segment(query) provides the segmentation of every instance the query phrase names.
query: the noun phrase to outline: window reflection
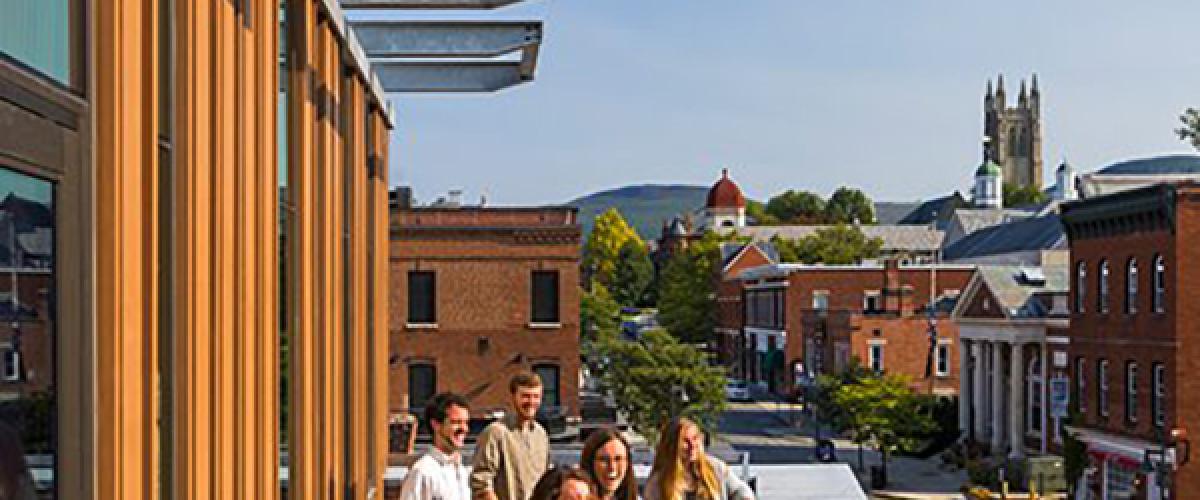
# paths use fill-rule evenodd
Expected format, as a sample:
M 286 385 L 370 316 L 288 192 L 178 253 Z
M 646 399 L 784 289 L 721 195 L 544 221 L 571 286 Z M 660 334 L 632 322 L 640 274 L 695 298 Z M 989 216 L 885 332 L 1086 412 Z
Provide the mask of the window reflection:
M 30 474 L 18 476 L 30 478 L 40 493 L 48 494 L 53 491 L 55 456 L 55 350 L 54 227 L 53 184 L 0 166 L 0 435 L 0 441 L 19 444 L 19 450 L 0 445 L 0 453 L 21 454 Z
M 65 84 L 70 82 L 70 24 L 71 6 L 69 0 L 16 0 L 3 2 L 3 13 L 0 17 L 0 52 Z

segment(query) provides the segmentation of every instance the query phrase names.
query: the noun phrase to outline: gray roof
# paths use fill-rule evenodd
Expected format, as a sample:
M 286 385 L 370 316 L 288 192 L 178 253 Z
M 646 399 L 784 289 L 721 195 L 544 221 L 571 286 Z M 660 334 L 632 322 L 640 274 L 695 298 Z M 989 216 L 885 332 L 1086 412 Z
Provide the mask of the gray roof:
M 1036 300 L 1035 295 L 1049 293 L 1066 293 L 1068 289 L 1068 269 L 1064 266 L 1029 267 L 1024 266 L 980 266 L 977 271 L 978 275 L 991 291 L 994 297 L 1009 317 L 1024 318 L 1045 317 L 1049 312 L 1041 301 Z M 1044 281 L 1034 281 L 1027 279 L 1034 276 L 1044 278 Z
M 893 250 L 922 251 L 931 252 L 940 248 L 944 235 L 943 231 L 930 228 L 926 225 L 862 225 L 857 227 L 869 238 L 880 237 L 883 241 L 884 251 Z M 789 225 L 785 226 L 751 226 L 739 228 L 721 228 L 722 235 L 735 231 L 741 235 L 750 237 L 754 241 L 769 241 L 775 236 L 786 239 L 797 239 L 815 234 L 818 230 L 833 227 L 829 225 Z
M 1097 173 L 1111 175 L 1150 175 L 1173 174 L 1200 174 L 1200 156 L 1188 154 L 1178 154 L 1128 160 L 1115 163 L 1096 171 Z
M 1020 219 L 1013 222 L 988 227 L 971 233 L 946 247 L 941 254 L 945 260 L 952 260 L 1025 251 L 1066 248 L 1066 237 L 1060 218 L 1056 213 L 1044 216 Z
M 989 227 L 1007 223 L 1032 216 L 1032 212 L 1026 210 L 1016 209 L 973 208 L 957 210 L 954 215 L 954 223 L 961 227 L 963 234 L 968 235 L 982 229 Z
M 895 224 L 907 217 L 919 207 L 923 204 L 919 202 L 874 202 L 874 213 L 877 224 Z
M 747 246 L 747 244 L 736 242 L 726 242 L 721 244 L 720 248 L 722 265 L 726 265 L 740 252 Z M 761 241 L 751 243 L 756 247 L 773 262 L 779 262 L 779 255 L 777 250 L 771 242 Z
M 948 195 L 932 199 L 922 203 L 906 216 L 896 223 L 901 224 L 927 224 L 937 220 L 940 228 L 945 228 L 940 225 L 950 219 L 952 215 L 967 205 L 966 201 L 958 191 Z

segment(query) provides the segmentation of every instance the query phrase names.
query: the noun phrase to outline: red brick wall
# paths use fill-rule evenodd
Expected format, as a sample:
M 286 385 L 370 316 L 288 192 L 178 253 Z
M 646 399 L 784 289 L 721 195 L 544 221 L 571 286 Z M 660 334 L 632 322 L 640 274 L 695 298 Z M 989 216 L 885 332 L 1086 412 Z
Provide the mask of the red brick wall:
M 49 297 L 53 296 L 52 281 L 53 275 L 49 273 L 32 273 L 22 272 L 17 277 L 17 293 L 19 301 L 23 307 L 33 308 L 37 313 L 37 317 L 32 320 L 21 321 L 19 325 L 22 380 L 11 382 L 0 379 L 0 394 L 7 393 L 28 396 L 35 392 L 45 390 L 53 384 L 55 375 L 54 364 L 55 324 L 50 312 Z M 0 341 L 6 345 L 14 338 L 12 324 L 8 318 L 0 318 Z M 10 288 L 10 274 L 0 272 L 0 290 L 8 292 Z
M 437 224 L 467 220 L 481 227 L 513 226 L 511 230 L 477 229 L 467 228 L 450 232 L 426 231 L 406 225 L 392 237 L 391 250 L 391 403 L 393 411 L 402 411 L 408 398 L 408 365 L 427 362 L 436 365 L 437 390 L 461 392 L 471 398 L 473 415 L 480 416 L 489 411 L 504 409 L 509 399 L 507 384 L 513 373 L 542 363 L 559 365 L 559 391 L 562 403 L 572 416 L 579 416 L 579 276 L 580 226 L 563 222 L 574 219 L 569 209 L 550 209 L 523 211 L 504 209 L 494 211 L 476 208 L 457 215 L 454 211 L 437 212 Z M 407 324 L 409 270 L 433 270 L 436 276 L 436 329 L 414 328 Z M 534 270 L 556 270 L 559 275 L 559 326 L 554 328 L 531 327 L 531 277 Z M 392 220 L 406 221 L 403 211 Z

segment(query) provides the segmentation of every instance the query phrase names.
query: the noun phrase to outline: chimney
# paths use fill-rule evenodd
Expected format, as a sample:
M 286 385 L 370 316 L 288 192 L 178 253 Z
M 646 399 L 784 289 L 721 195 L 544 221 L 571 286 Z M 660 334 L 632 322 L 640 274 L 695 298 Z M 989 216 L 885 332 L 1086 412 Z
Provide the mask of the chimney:
M 881 292 L 883 296 L 883 311 L 890 313 L 899 312 L 901 308 L 899 293 L 900 287 L 900 281 L 899 260 L 892 258 L 884 259 L 883 284 Z
M 462 197 L 463 191 L 460 189 L 453 189 L 448 191 L 447 197 L 446 201 L 449 206 L 453 208 L 457 208 L 462 206 Z
M 908 317 L 913 315 L 915 311 L 914 298 L 914 287 L 910 284 L 903 284 L 899 289 L 899 315 L 902 317 Z

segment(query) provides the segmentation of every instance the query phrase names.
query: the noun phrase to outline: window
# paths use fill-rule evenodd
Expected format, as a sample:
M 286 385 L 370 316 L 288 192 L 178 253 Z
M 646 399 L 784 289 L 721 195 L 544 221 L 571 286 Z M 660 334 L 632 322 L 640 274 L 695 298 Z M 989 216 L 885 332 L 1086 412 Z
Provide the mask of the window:
M 820 311 L 828 310 L 829 291 L 825 290 L 818 290 L 813 292 L 812 309 Z
M 1101 260 L 1099 267 L 1099 278 L 1097 284 L 1097 310 L 1101 313 L 1108 313 L 1109 275 L 1109 268 L 1107 260 Z
M 872 370 L 878 373 L 883 371 L 884 367 L 884 344 L 871 344 L 869 347 L 869 363 L 871 370 Z
M 1125 312 L 1128 314 L 1133 314 L 1137 312 L 1138 280 L 1138 266 L 1135 258 L 1130 258 L 1127 264 L 1126 281 Z
M 5 381 L 13 382 L 20 381 L 21 377 L 21 361 L 20 352 L 14 349 L 10 348 L 3 351 L 2 364 L 0 367 L 0 377 Z
M 1161 313 L 1165 311 L 1165 262 L 1161 255 L 1157 255 L 1154 260 L 1153 289 L 1153 309 L 1155 313 Z
M 1075 399 L 1078 403 L 1078 411 L 1082 414 L 1086 414 L 1087 410 L 1086 385 L 1086 358 L 1077 356 L 1075 364 L 1076 384 Z
M 1100 416 L 1105 417 L 1109 416 L 1108 405 L 1108 393 L 1109 385 L 1107 377 L 1108 373 L 1108 360 L 1102 359 L 1097 362 L 1097 396 L 1098 412 Z
M 559 323 L 559 276 L 557 271 L 534 271 L 532 277 L 532 300 L 531 304 L 532 314 L 532 323 Z
M 950 371 L 950 345 L 946 343 L 938 343 L 936 351 L 936 375 L 941 377 L 948 376 Z
M 1137 422 L 1137 363 L 1133 361 L 1127 361 L 1125 373 L 1125 399 L 1124 403 L 1125 411 L 1125 419 L 1127 423 L 1132 424 Z
M 864 312 L 870 313 L 880 311 L 882 307 L 881 299 L 881 295 L 879 291 L 869 291 L 864 292 L 863 307 Z
M 72 44 L 70 28 L 73 8 L 71 0 L 27 0 L 29 1 L 4 2 L 4 13 L 0 18 L 0 52 L 64 84 L 68 84 L 71 77 L 71 66 Z
M 1040 356 L 1036 355 L 1030 360 L 1027 371 L 1027 400 L 1026 429 L 1035 432 L 1040 432 L 1042 429 L 1041 423 L 1042 419 L 1042 401 L 1043 387 L 1042 366 Z
M 559 374 L 559 366 L 551 364 L 534 365 L 534 372 L 538 375 L 542 382 L 543 389 L 542 406 L 543 410 L 561 406 Z
M 436 277 L 433 271 L 409 271 L 408 276 L 408 323 L 417 324 L 436 324 Z
M 420 363 L 418 364 L 410 364 L 408 368 L 408 378 L 409 408 L 420 410 L 424 408 L 429 399 L 436 393 L 436 382 L 437 376 L 436 366 L 426 363 Z
M 1081 313 L 1085 312 L 1086 280 L 1086 262 L 1080 261 L 1077 265 L 1076 281 L 1075 286 L 1075 306 L 1076 312 Z
M 1165 399 L 1166 395 L 1165 380 L 1165 367 L 1163 363 L 1159 362 L 1152 365 L 1152 410 L 1154 425 L 1161 428 L 1165 425 Z

